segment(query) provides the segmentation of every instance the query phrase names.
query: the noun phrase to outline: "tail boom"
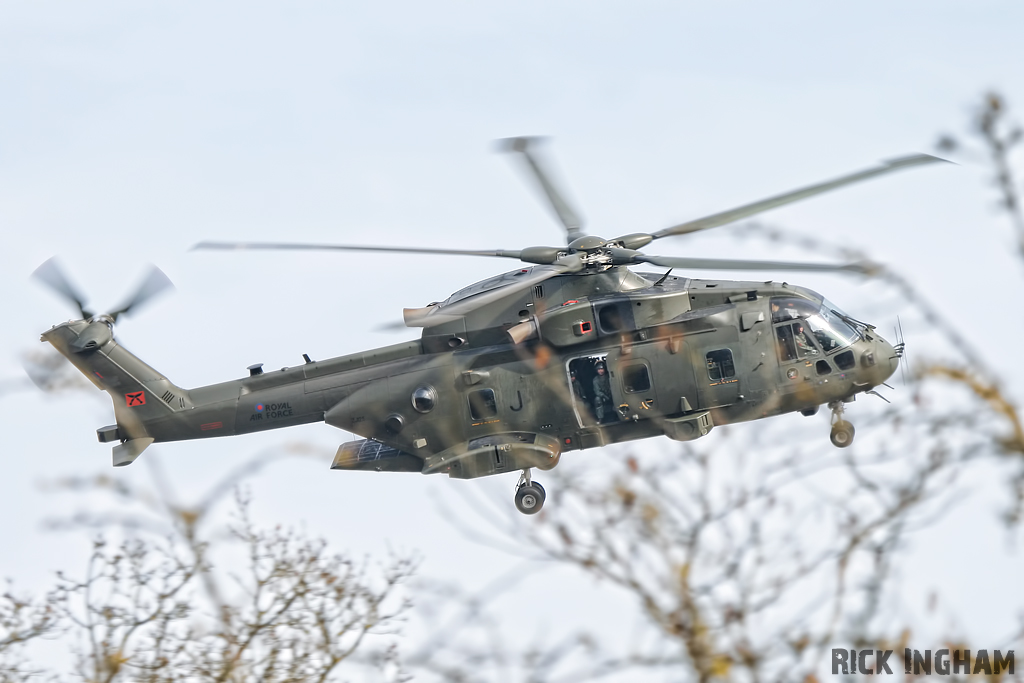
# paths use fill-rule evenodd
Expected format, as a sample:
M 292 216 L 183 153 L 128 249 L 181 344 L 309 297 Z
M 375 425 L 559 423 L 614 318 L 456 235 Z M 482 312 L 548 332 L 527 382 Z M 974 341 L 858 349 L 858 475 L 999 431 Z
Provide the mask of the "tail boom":
M 115 341 L 103 321 L 80 320 L 60 324 L 42 334 L 42 341 L 49 342 L 95 385 L 110 395 L 117 424 L 97 430 L 100 442 L 119 442 L 113 449 L 114 466 L 130 465 L 151 443 L 233 435 L 323 420 L 323 406 L 304 393 L 301 368 L 273 373 L 257 378 L 238 380 L 186 390 L 176 385 Z

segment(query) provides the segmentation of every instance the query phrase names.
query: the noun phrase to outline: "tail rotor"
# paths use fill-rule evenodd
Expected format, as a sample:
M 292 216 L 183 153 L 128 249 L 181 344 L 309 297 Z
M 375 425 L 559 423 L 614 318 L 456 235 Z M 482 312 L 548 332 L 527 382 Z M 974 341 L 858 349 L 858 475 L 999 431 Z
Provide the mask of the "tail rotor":
M 89 320 L 95 317 L 96 313 L 85 307 L 85 299 L 66 277 L 56 258 L 52 256 L 33 272 L 32 276 L 47 286 L 76 307 L 84 320 Z M 103 315 L 110 318 L 110 322 L 116 322 L 119 316 L 135 311 L 144 304 L 168 289 L 173 289 L 173 283 L 157 266 L 151 266 L 147 274 L 135 291 L 121 307 Z

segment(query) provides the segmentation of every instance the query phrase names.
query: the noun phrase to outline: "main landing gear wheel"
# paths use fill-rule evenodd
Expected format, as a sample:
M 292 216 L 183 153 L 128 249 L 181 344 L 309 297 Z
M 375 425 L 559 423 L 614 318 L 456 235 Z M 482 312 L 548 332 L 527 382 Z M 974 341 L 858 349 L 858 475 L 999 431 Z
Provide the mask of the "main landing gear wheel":
M 536 484 L 525 484 L 517 490 L 515 497 L 515 503 L 518 510 L 523 513 L 530 515 L 535 514 L 541 510 L 546 496 L 544 490 Z
M 830 439 L 833 445 L 840 448 L 848 447 L 854 440 L 855 430 L 852 424 L 844 420 L 841 420 L 833 424 L 830 435 Z
M 515 505 L 520 512 L 531 515 L 540 511 L 546 498 L 546 493 L 543 487 L 539 483 L 532 481 L 530 469 L 526 468 L 519 480 L 515 496 Z

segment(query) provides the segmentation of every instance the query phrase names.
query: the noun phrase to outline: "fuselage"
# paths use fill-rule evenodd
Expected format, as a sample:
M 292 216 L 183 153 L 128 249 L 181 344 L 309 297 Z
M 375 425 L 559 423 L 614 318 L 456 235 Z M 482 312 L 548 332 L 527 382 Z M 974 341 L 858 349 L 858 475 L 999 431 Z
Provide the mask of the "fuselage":
M 72 321 L 56 326 L 42 335 L 113 399 L 117 425 L 99 430 L 101 440 L 121 442 L 121 464 L 128 464 L 148 443 L 244 434 L 320 421 L 384 445 L 397 454 L 390 462 L 335 461 L 340 468 L 436 472 L 467 478 L 530 466 L 553 467 L 562 452 L 661 435 L 684 441 L 705 435 L 713 426 L 762 418 L 849 399 L 884 382 L 898 367 L 897 352 L 871 328 L 853 320 L 815 292 L 786 284 L 645 277 L 619 267 L 606 274 L 558 277 L 456 322 L 426 329 L 419 340 L 269 372 L 254 371 L 247 377 L 185 391 L 125 350 L 94 321 Z M 467 288 L 452 299 L 483 293 L 527 268 Z

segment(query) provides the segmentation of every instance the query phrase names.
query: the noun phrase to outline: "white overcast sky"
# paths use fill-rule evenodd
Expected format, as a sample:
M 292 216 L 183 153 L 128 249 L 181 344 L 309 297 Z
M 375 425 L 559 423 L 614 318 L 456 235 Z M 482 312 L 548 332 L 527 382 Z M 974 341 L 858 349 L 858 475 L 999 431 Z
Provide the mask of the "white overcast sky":
M 559 243 L 561 232 L 506 160 L 492 152 L 492 140 L 522 133 L 552 136 L 551 155 L 590 232 L 607 236 L 660 228 L 912 152 L 931 151 L 940 132 L 966 133 L 971 108 L 988 89 L 999 89 L 1024 119 L 1024 5 L 1012 2 L 528 2 L 78 3 L 0 2 L 0 266 L 6 311 L 0 345 L 0 379 L 22 377 L 18 354 L 38 347 L 38 334 L 72 312 L 27 277 L 38 264 L 55 254 L 97 308 L 115 306 L 151 262 L 165 270 L 179 290 L 117 326 L 120 341 L 182 387 L 240 378 L 255 361 L 274 368 L 388 344 L 410 337 L 373 331 L 402 314 L 509 266 L 488 259 L 350 255 L 191 253 L 187 248 L 203 239 L 277 240 L 505 249 Z M 936 301 L 962 312 L 967 333 L 1023 391 L 1024 374 L 1007 343 L 1021 332 L 1016 300 L 1024 271 L 1014 257 L 1012 236 L 980 169 L 968 163 L 912 170 L 767 214 L 766 221 L 861 248 L 884 263 L 897 264 Z M 330 473 L 326 457 L 276 465 L 253 480 L 261 519 L 298 522 L 357 553 L 409 547 L 424 554 L 423 572 L 480 585 L 515 567 L 519 559 L 466 542 L 438 513 L 436 500 L 468 486 L 511 506 L 512 479 L 454 483 L 440 478 Z M 96 443 L 93 429 L 113 422 L 109 402 L 96 392 L 55 397 L 27 391 L 0 397 L 5 475 L 0 478 L 0 574 L 39 588 L 55 568 L 76 569 L 75 540 L 39 531 L 45 516 L 74 506 L 36 487 L 46 477 L 99 471 L 145 479 L 145 464 L 111 472 L 109 446 Z M 330 451 L 349 436 L 321 424 L 256 436 L 151 448 L 185 498 L 261 449 L 303 439 Z M 656 243 L 660 254 L 764 258 L 765 246 L 713 234 Z M 778 275 L 819 290 L 854 315 L 870 306 L 857 284 L 839 277 Z M 554 628 L 589 599 L 563 587 L 582 580 L 564 572 L 551 589 L 531 588 L 554 603 L 542 617 Z M 976 575 L 953 568 L 946 591 Z M 995 527 L 995 504 L 973 518 Z M 985 541 L 1001 545 L 1006 538 L 994 528 Z M 977 624 L 980 639 L 1004 634 Z M 1020 559 L 1009 558 L 1005 572 L 1019 571 Z

